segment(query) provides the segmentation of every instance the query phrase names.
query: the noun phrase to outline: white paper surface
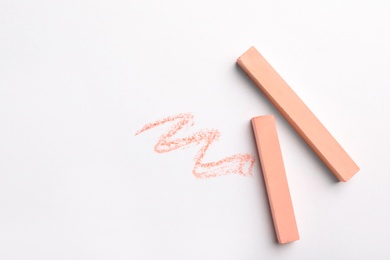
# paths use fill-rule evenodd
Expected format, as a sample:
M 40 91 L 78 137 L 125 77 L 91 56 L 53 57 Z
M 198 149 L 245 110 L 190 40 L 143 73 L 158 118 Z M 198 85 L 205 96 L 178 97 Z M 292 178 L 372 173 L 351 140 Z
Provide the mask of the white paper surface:
M 82 1 L 7 1 L 0 2 L 0 259 L 225 259 L 390 259 L 387 243 L 390 226 L 390 181 L 387 156 L 390 152 L 390 102 L 390 27 L 389 4 L 385 1 Z M 145 124 L 182 113 L 192 113 L 195 124 L 177 136 L 184 137 L 205 129 L 217 129 L 222 135 L 209 148 L 204 158 L 205 162 L 217 161 L 228 156 L 246 153 L 257 156 L 250 123 L 252 117 L 269 113 L 275 116 L 301 240 L 287 245 L 277 245 L 263 181 L 257 159 L 253 169 L 253 176 L 228 175 L 199 180 L 193 175 L 194 158 L 202 145 L 196 145 L 164 153 L 153 151 L 157 141 L 172 125 L 163 125 L 134 136 Z M 338 183 L 335 178 L 236 65 L 235 60 L 253 44 L 325 125 L 361 168 L 360 172 L 347 183 Z

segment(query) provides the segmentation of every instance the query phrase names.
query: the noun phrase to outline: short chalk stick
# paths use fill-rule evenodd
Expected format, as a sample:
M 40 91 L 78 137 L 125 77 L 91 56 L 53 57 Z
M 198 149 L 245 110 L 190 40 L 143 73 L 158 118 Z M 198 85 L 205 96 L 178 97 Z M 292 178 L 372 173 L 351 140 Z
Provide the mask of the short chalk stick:
M 335 139 L 322 124 L 297 95 L 263 57 L 253 46 L 238 59 L 237 62 L 243 70 L 266 96 L 319 157 L 330 170 L 339 180 L 344 182 L 349 180 L 353 175 L 359 171 L 359 167 L 355 163 Z
M 283 161 L 278 137 L 276 129 L 274 117 L 270 115 L 268 116 L 261 116 L 252 119 L 253 130 L 255 137 L 263 175 L 267 191 L 270 206 L 273 220 L 278 242 L 283 244 L 294 241 L 299 240 L 299 236 L 288 184 Z

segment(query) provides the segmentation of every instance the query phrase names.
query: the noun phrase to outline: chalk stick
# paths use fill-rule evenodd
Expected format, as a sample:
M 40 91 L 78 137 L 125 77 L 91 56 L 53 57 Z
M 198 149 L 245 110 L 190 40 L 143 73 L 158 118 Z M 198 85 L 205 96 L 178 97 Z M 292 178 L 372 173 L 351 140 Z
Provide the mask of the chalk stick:
M 274 118 L 272 115 L 256 117 L 251 120 L 255 137 L 263 175 L 267 192 L 276 234 L 278 242 L 283 244 L 294 241 L 299 240 L 299 235 L 294 212 L 288 184 L 278 137 Z
M 330 170 L 340 181 L 346 182 L 360 170 L 356 164 L 318 119 L 274 69 L 254 47 L 252 47 L 237 59 L 237 63 L 291 125 L 305 141 Z

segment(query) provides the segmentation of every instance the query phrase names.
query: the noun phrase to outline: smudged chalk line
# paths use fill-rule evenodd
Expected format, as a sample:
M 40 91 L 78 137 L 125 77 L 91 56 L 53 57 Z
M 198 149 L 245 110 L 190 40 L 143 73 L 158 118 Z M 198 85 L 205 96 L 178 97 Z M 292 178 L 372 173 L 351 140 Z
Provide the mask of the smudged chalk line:
M 231 174 L 237 174 L 243 176 L 248 176 L 252 175 L 252 171 L 255 161 L 255 157 L 250 154 L 236 154 L 214 162 L 203 162 L 204 157 L 210 145 L 220 137 L 220 132 L 215 129 L 209 129 L 201 130 L 183 138 L 175 138 L 175 136 L 181 129 L 194 125 L 194 116 L 190 113 L 183 113 L 175 116 L 170 116 L 145 125 L 135 133 L 136 136 L 146 131 L 161 125 L 171 122 L 176 122 L 168 131 L 160 136 L 154 148 L 157 153 L 165 153 L 192 145 L 201 145 L 200 149 L 194 157 L 195 164 L 193 168 L 192 172 L 196 178 L 209 178 Z

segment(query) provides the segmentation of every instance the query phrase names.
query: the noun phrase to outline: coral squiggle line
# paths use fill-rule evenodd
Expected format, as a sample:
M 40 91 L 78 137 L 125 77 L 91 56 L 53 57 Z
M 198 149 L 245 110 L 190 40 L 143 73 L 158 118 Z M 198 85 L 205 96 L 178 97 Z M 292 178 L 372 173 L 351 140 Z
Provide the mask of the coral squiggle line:
M 192 172 L 196 178 L 207 178 L 230 174 L 238 174 L 243 176 L 252 175 L 252 171 L 255 161 L 255 157 L 250 154 L 236 154 L 222 159 L 215 162 L 208 162 L 204 163 L 203 159 L 210 145 L 219 138 L 220 132 L 215 129 L 200 130 L 187 137 L 179 138 L 174 138 L 175 135 L 182 129 L 187 126 L 193 126 L 194 122 L 193 121 L 194 116 L 190 113 L 186 113 L 171 117 L 167 117 L 145 125 L 134 134 L 138 135 L 148 130 L 166 123 L 177 121 L 177 123 L 165 133 L 160 136 L 154 148 L 157 153 L 166 153 L 177 149 L 186 147 L 192 144 L 202 144 L 202 146 L 194 158 L 195 163 Z M 248 165 L 245 172 L 244 167 Z

